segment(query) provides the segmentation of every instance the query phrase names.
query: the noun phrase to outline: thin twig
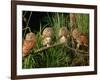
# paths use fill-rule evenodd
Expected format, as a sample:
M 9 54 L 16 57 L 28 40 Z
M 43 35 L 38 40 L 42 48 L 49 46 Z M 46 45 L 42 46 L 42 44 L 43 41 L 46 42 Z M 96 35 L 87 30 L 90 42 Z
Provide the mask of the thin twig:
M 25 11 L 24 15 L 23 13 L 23 18 L 24 18 L 27 12 Z
M 33 12 L 31 12 L 28 20 L 26 26 L 27 27 L 29 23 L 32 13 Z
M 28 26 L 32 13 L 33 12 L 31 12 L 27 22 L 26 27 Z M 25 29 L 24 36 L 25 38 L 26 31 Z M 31 31 L 31 30 L 30 29 L 30 31 Z
M 27 27 L 21 30 L 24 30 L 29 29 L 29 32 L 31 32 L 31 31 L 30 27 Z
M 22 16 L 23 19 L 26 23 L 27 21 L 26 19 L 25 16 L 27 12 L 25 10 L 25 12 Z

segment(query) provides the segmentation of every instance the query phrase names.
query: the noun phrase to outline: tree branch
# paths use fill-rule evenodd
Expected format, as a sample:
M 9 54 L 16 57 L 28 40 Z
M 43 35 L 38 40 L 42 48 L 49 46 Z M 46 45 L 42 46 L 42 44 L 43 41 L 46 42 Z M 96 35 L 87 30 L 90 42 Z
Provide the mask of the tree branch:
M 34 52 L 34 53 L 38 53 L 48 49 L 51 48 L 62 45 L 66 44 L 64 43 L 57 43 L 50 46 L 46 47 L 43 47 L 35 51 Z M 81 50 L 79 50 L 69 47 L 67 44 L 66 47 L 76 52 L 85 53 L 87 54 L 88 52 Z

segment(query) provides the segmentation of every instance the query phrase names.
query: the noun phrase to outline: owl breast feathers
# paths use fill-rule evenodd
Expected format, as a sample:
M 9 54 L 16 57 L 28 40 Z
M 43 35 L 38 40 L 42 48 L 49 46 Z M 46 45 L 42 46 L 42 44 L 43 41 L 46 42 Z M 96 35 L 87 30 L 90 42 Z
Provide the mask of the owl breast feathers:
M 23 57 L 24 56 L 28 55 L 31 49 L 35 47 L 36 43 L 36 38 L 34 33 L 27 33 L 27 34 L 23 43 L 22 50 L 23 55 L 22 53 Z

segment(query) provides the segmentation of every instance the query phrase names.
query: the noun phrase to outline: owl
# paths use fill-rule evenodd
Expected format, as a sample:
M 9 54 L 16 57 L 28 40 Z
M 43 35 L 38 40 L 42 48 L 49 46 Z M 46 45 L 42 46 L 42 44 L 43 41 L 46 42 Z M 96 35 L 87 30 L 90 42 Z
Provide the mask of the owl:
M 34 33 L 30 32 L 31 33 L 27 33 L 24 41 L 23 40 L 22 51 L 22 55 L 23 57 L 28 55 L 30 53 L 31 49 L 35 47 L 36 43 L 36 38 Z
M 43 30 L 42 35 L 42 42 L 43 46 L 47 46 L 47 47 L 51 45 L 54 34 L 53 28 L 49 27 L 47 27 Z
M 88 47 L 88 38 L 86 34 L 85 33 L 81 33 L 79 38 L 80 42 L 80 46 L 81 45 Z
M 74 43 L 76 43 L 76 48 L 79 48 L 81 44 L 82 47 L 83 46 L 88 47 L 88 38 L 86 34 L 81 32 L 76 28 L 72 31 L 72 35 Z
M 72 31 L 72 36 L 74 40 L 77 40 L 79 38 L 80 34 L 79 30 L 76 28 Z
M 66 43 L 67 42 L 68 32 L 67 28 L 65 27 L 61 27 L 59 30 L 58 37 L 59 35 L 59 42 L 62 43 Z

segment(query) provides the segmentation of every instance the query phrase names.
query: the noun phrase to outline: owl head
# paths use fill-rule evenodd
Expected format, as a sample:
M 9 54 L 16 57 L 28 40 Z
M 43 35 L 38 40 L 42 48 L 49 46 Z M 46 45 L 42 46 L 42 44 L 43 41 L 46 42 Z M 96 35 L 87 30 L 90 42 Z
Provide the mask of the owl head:
M 67 27 L 61 27 L 59 30 L 59 37 L 64 37 L 62 36 L 67 37 L 68 36 L 68 32 Z
M 88 46 L 88 35 L 87 37 L 86 33 L 81 33 L 80 36 L 79 40 L 80 40 L 81 45 Z
M 29 33 L 27 33 L 25 39 L 26 40 L 31 40 L 36 39 L 35 34 L 31 32 Z
M 79 32 L 78 28 L 74 28 L 76 29 L 73 29 L 72 33 L 72 37 L 77 40 L 78 39 L 80 35 L 80 30 Z
M 51 37 L 52 38 L 54 34 L 53 28 L 49 27 L 47 27 L 43 30 L 42 34 L 42 38 Z

